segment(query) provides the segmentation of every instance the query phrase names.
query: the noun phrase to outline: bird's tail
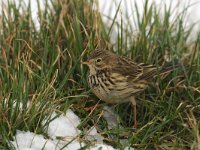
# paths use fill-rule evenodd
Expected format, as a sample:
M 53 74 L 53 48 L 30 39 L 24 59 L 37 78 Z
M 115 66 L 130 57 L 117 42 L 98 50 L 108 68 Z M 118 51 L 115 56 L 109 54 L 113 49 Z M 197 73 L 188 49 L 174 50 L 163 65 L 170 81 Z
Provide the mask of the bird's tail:
M 160 72 L 161 75 L 166 74 L 172 71 L 182 67 L 182 64 L 177 61 L 173 61 L 175 62 L 169 62 L 165 64 L 161 67 Z

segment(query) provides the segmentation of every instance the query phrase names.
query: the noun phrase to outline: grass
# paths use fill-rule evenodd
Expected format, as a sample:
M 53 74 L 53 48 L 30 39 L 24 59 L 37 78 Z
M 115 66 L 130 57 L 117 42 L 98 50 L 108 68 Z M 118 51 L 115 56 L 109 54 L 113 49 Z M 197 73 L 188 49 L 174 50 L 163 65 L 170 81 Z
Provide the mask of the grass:
M 23 0 L 19 6 L 14 3 L 7 2 L 8 7 L 1 12 L 0 21 L 0 51 L 1 49 L 0 61 L 0 134 L 2 138 L 0 144 L 0 149 L 10 149 L 8 141 L 13 139 L 17 130 L 31 131 L 37 133 L 45 134 L 43 130 L 42 120 L 50 115 L 54 111 L 64 113 L 69 107 L 83 120 L 78 128 L 83 129 L 98 124 L 100 133 L 105 137 L 105 142 L 122 149 L 127 145 L 132 146 L 138 149 L 200 149 L 200 138 L 199 133 L 200 121 L 200 33 L 194 42 L 188 43 L 188 39 L 192 29 L 185 30 L 184 25 L 184 12 L 177 17 L 173 22 L 169 21 L 173 11 L 169 8 L 164 10 L 164 16 L 161 20 L 159 10 L 153 5 L 147 8 L 148 0 L 144 5 L 145 10 L 144 14 L 140 14 L 137 6 L 135 4 L 136 18 L 133 18 L 137 24 L 138 32 L 133 36 L 133 30 L 130 24 L 124 27 L 123 23 L 126 18 L 122 19 L 120 23 L 116 23 L 116 17 L 112 21 L 112 26 L 110 27 L 103 23 L 100 14 L 92 9 L 96 1 L 68 0 L 61 2 L 61 1 L 46 3 L 43 10 L 38 2 L 38 6 L 39 29 L 31 16 L 31 5 L 23 6 Z M 108 130 L 106 122 L 100 115 L 102 111 L 102 107 L 97 107 L 91 115 L 85 108 L 95 105 L 97 98 L 91 93 L 86 80 L 87 68 L 81 65 L 80 61 L 85 58 L 88 53 L 97 47 L 106 48 L 111 51 L 115 47 L 115 53 L 129 57 L 138 62 L 152 63 L 156 65 L 162 65 L 167 59 L 174 60 L 175 58 L 182 62 L 183 68 L 170 73 L 166 78 L 159 78 L 154 81 L 147 90 L 136 97 L 138 105 L 138 127 L 136 131 L 131 128 L 133 122 L 131 104 L 116 105 L 116 112 L 120 117 L 120 122 L 123 128 L 119 128 Z M 113 44 L 110 39 L 114 25 L 119 32 L 117 36 L 117 43 Z M 128 142 L 124 144 L 119 140 L 123 137 L 127 139 Z M 125 132 L 126 136 L 119 135 Z M 116 15 L 120 12 L 118 8 Z

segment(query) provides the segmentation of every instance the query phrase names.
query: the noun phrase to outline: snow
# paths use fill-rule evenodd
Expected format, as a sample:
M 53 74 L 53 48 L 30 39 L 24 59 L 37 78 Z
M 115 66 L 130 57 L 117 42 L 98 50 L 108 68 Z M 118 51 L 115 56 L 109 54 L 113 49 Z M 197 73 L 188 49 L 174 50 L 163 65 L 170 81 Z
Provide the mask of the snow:
M 78 137 L 81 132 L 77 127 L 80 123 L 80 119 L 74 112 L 69 109 L 66 114 L 58 115 L 55 111 L 52 115 L 50 119 L 56 118 L 49 123 L 48 127 L 43 130 L 48 133 L 49 138 L 44 137 L 44 135 L 40 134 L 36 134 L 29 131 L 23 131 L 17 130 L 16 132 L 15 139 L 11 142 L 17 150 L 39 150 L 43 149 L 48 150 L 55 150 L 63 148 L 63 150 L 75 150 L 79 149 L 85 145 L 85 143 L 78 140 L 77 136 Z M 144 0 L 118 0 L 112 1 L 102 0 L 98 0 L 99 4 L 99 10 L 104 22 L 110 27 L 116 11 L 121 1 L 119 14 L 117 15 L 116 22 L 120 23 L 122 18 L 124 23 L 124 27 L 131 25 L 131 31 L 137 31 L 136 20 L 133 18 L 136 18 L 136 10 L 133 8 L 136 2 L 141 16 L 144 11 L 143 7 L 144 3 Z M 184 11 L 186 7 L 187 9 L 188 9 L 185 15 L 185 21 L 184 19 L 185 28 L 191 27 L 192 25 L 197 24 L 193 27 L 193 31 L 190 37 L 191 41 L 195 39 L 199 30 L 200 15 L 200 0 L 172 0 L 174 1 L 166 0 L 149 0 L 149 4 L 154 3 L 159 9 L 161 16 L 164 12 L 165 4 L 168 9 L 171 6 L 173 13 L 170 19 L 172 21 L 178 17 L 180 13 Z M 91 150 L 95 150 L 100 148 L 100 146 L 102 150 L 114 150 L 114 148 L 110 146 L 103 143 L 103 138 L 97 131 L 95 127 L 92 127 L 87 134 L 86 139 L 90 141 L 96 141 L 95 145 L 90 147 Z M 37 15 L 37 1 L 31 0 L 32 14 L 37 27 L 39 23 Z M 109 128 L 116 127 L 116 119 L 108 114 L 110 112 L 106 107 L 104 117 L 107 118 L 107 121 L 112 120 L 111 122 L 108 122 Z M 116 33 L 118 30 L 115 23 L 111 37 L 113 43 L 115 43 L 117 38 Z M 50 121 L 47 119 L 43 121 L 43 126 Z M 63 137 L 63 140 L 59 140 L 55 137 Z M 4 2 L 6 5 L 6 0 L 2 0 L 0 6 Z M 40 2 L 40 6 L 44 7 L 44 3 Z M 25 0 L 25 5 L 28 5 L 28 1 Z M 3 5 L 0 9 L 0 14 L 2 11 Z M 127 150 L 132 148 L 126 147 Z M 18 4 L 19 1 L 15 0 Z
M 59 115 L 55 112 L 53 112 L 50 118 L 50 120 L 54 119 L 50 123 L 48 119 L 44 119 L 43 121 L 43 125 L 48 124 L 47 131 L 49 138 L 45 138 L 44 135 L 38 134 L 33 133 L 29 131 L 23 131 L 17 130 L 14 140 L 12 141 L 11 142 L 15 149 L 20 150 L 42 150 L 40 149 L 49 150 L 57 150 L 61 149 L 66 150 L 76 150 L 80 149 L 87 144 L 83 143 L 85 142 L 79 141 L 78 137 L 81 132 L 77 127 L 80 123 L 80 119 L 72 110 L 68 109 L 66 113 L 67 114 L 63 114 Z M 97 150 L 101 148 L 103 150 L 116 150 L 111 146 L 107 145 L 103 143 L 103 139 L 104 139 L 97 131 L 95 127 L 91 127 L 88 131 L 86 137 L 84 138 L 88 140 L 95 144 L 90 147 L 91 150 Z M 61 137 L 59 141 L 58 137 Z
M 110 129 L 114 128 L 118 126 L 117 121 L 117 116 L 114 112 L 114 110 L 111 110 L 113 109 L 107 106 L 104 106 L 103 109 L 104 111 L 103 116 L 106 120 L 108 125 L 108 129 Z
M 19 129 L 16 133 L 15 138 L 15 140 L 11 142 L 16 149 L 17 150 L 29 150 L 27 149 L 34 150 L 41 150 L 41 148 L 52 150 L 55 149 L 56 145 L 54 144 L 52 140 L 44 139 L 43 135 L 38 135 L 28 131 L 27 132 L 23 131 L 19 131 Z
M 137 6 L 139 11 L 140 17 L 139 19 L 142 19 L 142 15 L 144 12 L 144 8 L 145 0 L 117 0 L 110 2 L 111 1 L 102 0 L 98 0 L 99 4 L 99 10 L 104 22 L 105 22 L 107 26 L 111 26 L 117 10 L 120 3 L 119 11 L 115 20 L 116 24 L 114 24 L 113 29 L 111 33 L 111 41 L 114 45 L 117 41 L 117 36 L 116 36 L 119 29 L 117 24 L 121 24 L 121 20 L 123 20 L 123 27 L 127 28 L 128 29 L 130 33 L 136 34 L 138 30 L 137 21 L 137 15 L 135 7 L 135 3 Z M 181 16 L 180 13 L 181 15 L 184 11 L 184 19 L 185 17 L 183 24 L 184 24 L 186 29 L 187 29 L 193 26 L 193 28 L 192 32 L 189 37 L 188 43 L 193 41 L 197 38 L 198 32 L 200 28 L 200 8 L 200 0 L 148 0 L 148 9 L 152 3 L 153 4 L 154 4 L 159 12 L 161 17 L 162 16 L 163 16 L 166 6 L 167 9 L 171 8 L 171 12 L 170 21 L 173 22 L 176 18 Z
M 94 6 L 95 9 L 98 9 L 103 19 L 107 26 L 111 26 L 114 17 L 119 5 L 120 5 L 118 15 L 117 13 L 116 21 L 119 25 L 121 23 L 121 19 L 122 19 L 125 29 L 128 25 L 130 27 L 128 28 L 130 32 L 137 32 L 138 29 L 137 24 L 137 15 L 135 7 L 135 3 L 137 5 L 141 19 L 144 12 L 144 6 L 145 0 L 109 0 L 111 1 L 105 0 L 97 0 L 98 4 L 98 7 Z M 170 18 L 172 22 L 184 12 L 184 16 L 185 20 L 184 19 L 185 28 L 189 28 L 189 27 L 193 26 L 193 31 L 191 35 L 190 33 L 190 40 L 188 41 L 193 41 L 197 36 L 200 26 L 199 27 L 200 19 L 200 0 L 148 0 L 148 6 L 149 8 L 151 4 L 154 4 L 162 17 L 163 13 L 164 15 L 165 5 L 167 9 L 171 7 L 172 14 Z M 33 0 L 31 0 L 31 12 L 34 19 L 33 19 L 35 23 L 37 28 L 39 28 L 39 23 L 37 15 L 38 10 L 37 9 L 37 1 Z M 111 41 L 113 44 L 116 43 L 117 39 L 117 33 L 119 29 L 115 23 L 112 31 L 111 34 Z M 2 12 L 2 8 L 6 8 L 5 5 L 7 4 L 7 0 L 2 0 L 0 4 L 4 6 L 0 7 L 0 13 Z M 41 8 L 44 8 L 45 2 L 44 0 L 41 0 L 40 3 Z M 24 0 L 24 5 L 28 6 L 28 0 Z M 19 0 L 9 0 L 11 1 L 15 1 L 17 5 L 18 3 L 19 5 Z M 51 0 L 47 0 L 48 3 Z
M 97 131 L 95 127 L 91 127 L 88 131 L 88 133 L 86 137 L 87 140 L 90 141 L 96 141 L 96 143 L 101 144 L 103 144 L 103 139 L 104 139 Z
M 107 145 L 101 144 L 96 144 L 95 147 L 91 147 L 90 150 L 116 150 L 112 147 Z
M 80 134 L 80 130 L 77 129 L 77 127 L 80 123 L 80 119 L 69 109 L 66 114 L 67 115 L 63 115 L 63 114 L 55 119 L 51 122 L 50 121 L 48 129 L 47 131 L 48 135 L 54 139 L 58 136 L 62 136 L 71 137 L 76 136 Z M 58 115 L 54 112 L 51 117 L 51 119 L 56 117 Z M 44 124 L 48 121 L 46 120 L 42 123 Z

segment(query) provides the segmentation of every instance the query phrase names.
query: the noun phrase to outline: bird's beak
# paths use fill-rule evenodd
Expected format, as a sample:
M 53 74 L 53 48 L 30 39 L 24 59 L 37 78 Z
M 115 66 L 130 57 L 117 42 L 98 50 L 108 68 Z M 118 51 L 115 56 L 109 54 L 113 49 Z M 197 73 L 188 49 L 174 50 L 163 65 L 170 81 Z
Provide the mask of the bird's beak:
M 91 65 L 91 61 L 85 61 L 83 62 L 80 63 L 86 65 Z

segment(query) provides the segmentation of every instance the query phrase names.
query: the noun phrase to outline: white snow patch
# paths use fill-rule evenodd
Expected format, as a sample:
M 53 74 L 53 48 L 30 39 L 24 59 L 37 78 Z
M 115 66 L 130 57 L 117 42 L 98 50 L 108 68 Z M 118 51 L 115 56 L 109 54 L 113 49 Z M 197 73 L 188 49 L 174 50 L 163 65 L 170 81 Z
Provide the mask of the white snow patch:
M 136 150 L 134 148 L 130 147 L 125 147 L 125 149 L 123 150 Z
M 138 8 L 140 16 L 140 20 L 142 18 L 144 11 L 144 6 L 145 0 L 114 0 L 110 1 L 106 0 L 97 0 L 99 8 L 98 9 L 101 15 L 104 22 L 108 27 L 112 25 L 113 21 L 114 18 L 119 5 L 120 5 L 118 14 L 115 21 L 119 24 L 121 24 L 121 20 L 123 21 L 124 27 L 125 29 L 128 25 L 130 33 L 135 32 L 136 34 L 138 30 L 137 21 L 137 15 L 135 5 L 136 4 Z M 149 8 L 151 4 L 156 4 L 155 5 L 160 13 L 161 17 L 164 13 L 165 7 L 165 5 L 167 9 L 171 6 L 172 14 L 170 18 L 171 22 L 179 17 L 182 12 L 187 9 L 184 16 L 185 16 L 184 25 L 185 23 L 185 28 L 188 28 L 194 25 L 192 34 L 190 34 L 190 41 L 191 41 L 195 40 L 200 28 L 200 0 L 148 0 L 148 8 Z M 40 27 L 39 23 L 38 14 L 37 1 L 32 0 L 31 3 L 31 11 L 33 18 L 34 21 L 36 25 L 36 29 Z M 113 44 L 116 43 L 117 39 L 117 31 L 118 33 L 120 26 L 118 29 L 117 24 L 115 24 L 111 33 L 111 38 L 110 38 Z M 3 9 L 5 13 L 7 10 L 7 0 L 2 0 L 0 3 L 0 15 Z M 45 2 L 46 1 L 42 0 L 38 2 L 40 2 L 41 9 L 45 8 Z M 27 7 L 29 1 L 25 0 L 23 0 L 23 4 Z M 10 0 L 11 2 L 15 1 L 18 7 L 19 3 L 19 0 Z M 50 0 L 47 0 L 47 2 L 50 6 L 51 8 L 51 4 Z M 95 9 L 97 9 L 97 6 L 94 6 Z
M 48 135 L 51 139 L 47 139 L 42 135 L 36 134 L 29 131 L 25 132 L 26 131 L 17 131 L 13 142 L 12 140 L 11 142 L 16 150 L 42 150 L 40 149 L 49 150 L 57 150 L 61 149 L 66 150 L 76 150 L 80 149 L 84 146 L 87 145 L 83 142 L 79 141 L 78 138 L 77 138 L 81 131 L 76 127 L 80 124 L 80 119 L 76 114 L 75 116 L 74 112 L 69 109 L 66 113 L 65 115 L 60 115 L 60 116 L 54 112 L 51 117 L 51 119 L 55 117 L 58 117 L 49 123 L 49 125 L 47 131 Z M 87 134 L 85 138 L 86 139 L 92 143 L 94 143 L 94 145 L 87 149 L 96 150 L 100 149 L 103 150 L 115 150 L 113 147 L 105 144 L 103 142 L 104 137 L 100 135 L 97 131 L 95 127 L 91 127 L 87 132 Z M 48 120 L 43 120 L 43 124 L 47 123 Z M 55 137 L 62 137 L 62 140 L 59 140 Z
M 106 106 L 105 105 L 103 109 L 104 111 L 103 116 L 106 120 L 108 124 L 108 129 L 116 128 L 118 125 L 117 120 L 117 116 L 114 112 L 114 110 L 110 107 Z
M 72 141 L 62 141 L 47 139 L 45 139 L 43 135 L 33 134 L 35 133 L 30 132 L 20 131 L 18 130 L 15 136 L 15 140 L 11 142 L 15 148 L 17 150 L 42 150 L 40 149 L 49 150 L 58 150 L 62 148 L 64 150 L 77 150 L 81 148 L 81 147 L 85 145 L 84 143 L 81 143 L 76 140 Z
M 66 115 L 63 115 L 63 114 L 58 117 L 51 122 L 49 124 L 47 132 L 50 137 L 54 139 L 58 136 L 73 138 L 77 136 L 80 132 L 81 131 L 77 129 L 78 124 L 79 126 L 80 121 L 79 117 L 74 114 L 69 108 L 66 113 Z M 57 116 L 58 115 L 54 112 L 51 117 L 51 119 Z M 43 124 L 45 124 L 47 120 L 44 120 Z
M 90 148 L 90 150 L 116 150 L 111 146 L 103 144 L 96 144 L 95 146 Z
M 87 134 L 86 139 L 90 141 L 94 141 L 99 144 L 103 144 L 103 141 L 104 137 L 100 135 L 97 131 L 95 127 L 91 127 L 88 132 L 88 136 Z
M 117 41 L 117 32 L 121 30 L 120 29 L 121 19 L 123 22 L 123 26 L 125 30 L 127 28 L 130 33 L 136 34 L 138 30 L 137 16 L 137 12 L 135 7 L 135 3 L 137 5 L 140 17 L 139 19 L 141 20 L 144 12 L 144 8 L 145 0 L 115 0 L 111 1 L 103 0 L 98 0 L 99 4 L 99 10 L 103 20 L 106 25 L 111 27 L 112 24 L 116 14 L 119 5 L 119 11 L 116 17 L 115 23 L 112 30 L 110 38 L 112 43 L 115 44 Z M 190 38 L 189 38 L 188 42 L 190 42 L 196 39 L 199 31 L 200 23 L 200 0 L 148 0 L 148 6 L 146 7 L 150 8 L 151 4 L 154 4 L 159 12 L 161 17 L 163 17 L 164 16 L 165 6 L 168 10 L 171 6 L 171 12 L 170 21 L 172 22 L 179 17 L 184 13 L 184 20 L 183 24 L 184 24 L 186 29 L 191 27 L 193 26 L 192 34 L 190 34 Z
M 27 131 L 28 132 L 22 131 L 20 131 L 18 130 L 15 136 L 15 140 L 11 142 L 16 149 L 17 150 L 23 150 L 27 149 L 34 150 L 41 150 L 42 148 L 50 150 L 55 150 L 56 146 L 53 141 L 48 139 L 44 139 L 43 135 L 34 134 L 34 133 Z
M 68 150 L 78 150 L 82 148 L 84 145 L 85 147 L 85 143 L 82 143 L 77 140 L 72 141 L 68 142 L 70 141 L 58 141 L 57 144 L 59 145 L 59 149 Z

